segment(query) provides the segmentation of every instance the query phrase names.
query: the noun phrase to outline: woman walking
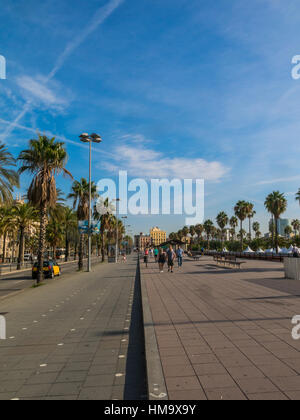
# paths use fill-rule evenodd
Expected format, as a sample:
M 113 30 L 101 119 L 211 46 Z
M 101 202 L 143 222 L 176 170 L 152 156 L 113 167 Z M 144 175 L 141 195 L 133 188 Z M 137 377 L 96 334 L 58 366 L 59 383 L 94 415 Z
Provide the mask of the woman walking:
M 161 248 L 159 251 L 158 259 L 159 269 L 160 273 L 163 273 L 164 265 L 166 261 L 166 255 L 163 249 Z

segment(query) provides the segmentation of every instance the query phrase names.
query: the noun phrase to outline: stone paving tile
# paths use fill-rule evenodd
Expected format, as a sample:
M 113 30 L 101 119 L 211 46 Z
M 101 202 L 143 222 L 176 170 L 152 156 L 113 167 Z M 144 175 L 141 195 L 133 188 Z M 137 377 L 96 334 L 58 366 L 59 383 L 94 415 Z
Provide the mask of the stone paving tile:
M 223 388 L 211 390 L 207 390 L 206 392 L 208 400 L 216 401 L 221 400 L 231 401 L 242 400 L 247 400 L 247 398 L 241 391 L 238 387 L 234 387 L 230 388 Z
M 130 258 L 127 265 L 106 264 L 95 267 L 93 273 L 71 274 L 54 283 L 50 283 L 45 287 L 34 290 L 30 289 L 22 294 L 1 302 L 1 311 L 7 312 L 7 324 L 9 328 L 9 336 L 15 336 L 14 340 L 0 342 L 0 394 L 1 400 L 17 398 L 26 399 L 110 399 L 114 393 L 118 399 L 123 397 L 126 377 L 126 363 L 131 313 L 130 296 L 134 290 L 136 270 L 136 262 Z M 115 377 L 118 372 L 123 377 Z M 120 355 L 125 359 L 119 360 Z
M 247 260 L 241 270 L 225 270 L 216 266 L 211 257 L 204 257 L 198 262 L 185 259 L 183 267 L 172 275 L 168 273 L 159 274 L 157 266 L 151 261 L 147 269 L 141 264 L 142 280 L 146 287 L 169 398 L 177 399 L 187 396 L 186 388 L 196 388 L 195 393 L 204 391 L 205 398 L 216 400 L 254 399 L 300 399 L 300 341 L 291 340 L 291 320 L 299 311 L 300 283 L 283 279 L 283 267 L 281 263 Z M 189 374 L 185 377 L 180 375 L 193 370 L 198 377 Z M 176 366 L 180 373 L 176 376 Z

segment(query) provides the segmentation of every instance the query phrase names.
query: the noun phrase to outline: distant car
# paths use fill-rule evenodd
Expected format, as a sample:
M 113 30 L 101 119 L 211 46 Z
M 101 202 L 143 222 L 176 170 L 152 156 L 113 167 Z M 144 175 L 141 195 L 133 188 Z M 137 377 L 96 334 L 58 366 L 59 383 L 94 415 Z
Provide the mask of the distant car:
M 31 261 L 31 254 L 24 254 L 24 261 Z
M 44 277 L 47 278 L 54 278 L 55 276 L 59 276 L 61 275 L 61 271 L 60 267 L 55 261 L 49 260 L 48 261 L 44 261 L 43 265 Z M 37 278 L 38 268 L 38 262 L 36 262 L 33 267 L 32 270 L 32 278 L 35 279 Z

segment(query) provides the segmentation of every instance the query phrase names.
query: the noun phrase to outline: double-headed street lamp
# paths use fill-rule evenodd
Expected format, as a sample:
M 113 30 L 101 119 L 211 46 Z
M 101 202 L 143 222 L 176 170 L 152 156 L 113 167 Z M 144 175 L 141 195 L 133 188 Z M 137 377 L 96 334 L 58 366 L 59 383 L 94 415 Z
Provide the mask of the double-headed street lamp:
M 92 205 L 91 207 L 92 201 L 92 178 L 91 174 L 92 156 L 92 143 L 101 143 L 102 139 L 99 135 L 94 133 L 90 135 L 88 133 L 84 133 L 79 136 L 81 141 L 84 143 L 89 143 L 89 217 L 88 238 L 88 272 L 91 272 L 91 237 L 92 231 L 91 233 L 92 227 Z

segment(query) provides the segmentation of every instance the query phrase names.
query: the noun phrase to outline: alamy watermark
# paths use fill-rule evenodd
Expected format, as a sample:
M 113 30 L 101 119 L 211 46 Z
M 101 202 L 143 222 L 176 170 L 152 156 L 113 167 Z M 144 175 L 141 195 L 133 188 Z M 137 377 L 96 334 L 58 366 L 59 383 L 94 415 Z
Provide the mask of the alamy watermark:
M 5 80 L 6 78 L 6 60 L 4 56 L 0 55 L 0 79 Z
M 292 69 L 292 78 L 295 80 L 299 80 L 300 78 L 300 55 L 295 55 L 292 59 L 292 64 L 294 64 L 294 67 Z
M 292 338 L 295 340 L 300 340 L 300 315 L 295 315 L 292 320 L 292 324 L 296 326 L 292 329 Z
M 122 215 L 182 215 L 186 216 L 185 225 L 193 225 L 204 222 L 204 180 L 202 179 L 151 179 L 148 181 L 140 178 L 132 179 L 129 183 L 127 171 L 119 171 L 118 188 L 115 180 L 111 179 L 101 179 L 97 185 L 97 190 L 99 194 L 99 198 L 96 205 L 98 213 L 102 214 L 108 211 L 115 214 Z M 109 201 L 110 210 L 104 205 L 105 201 Z M 118 205 L 112 207 L 112 204 L 118 199 Z
M 0 316 L 0 340 L 6 340 L 6 320 L 4 316 Z

